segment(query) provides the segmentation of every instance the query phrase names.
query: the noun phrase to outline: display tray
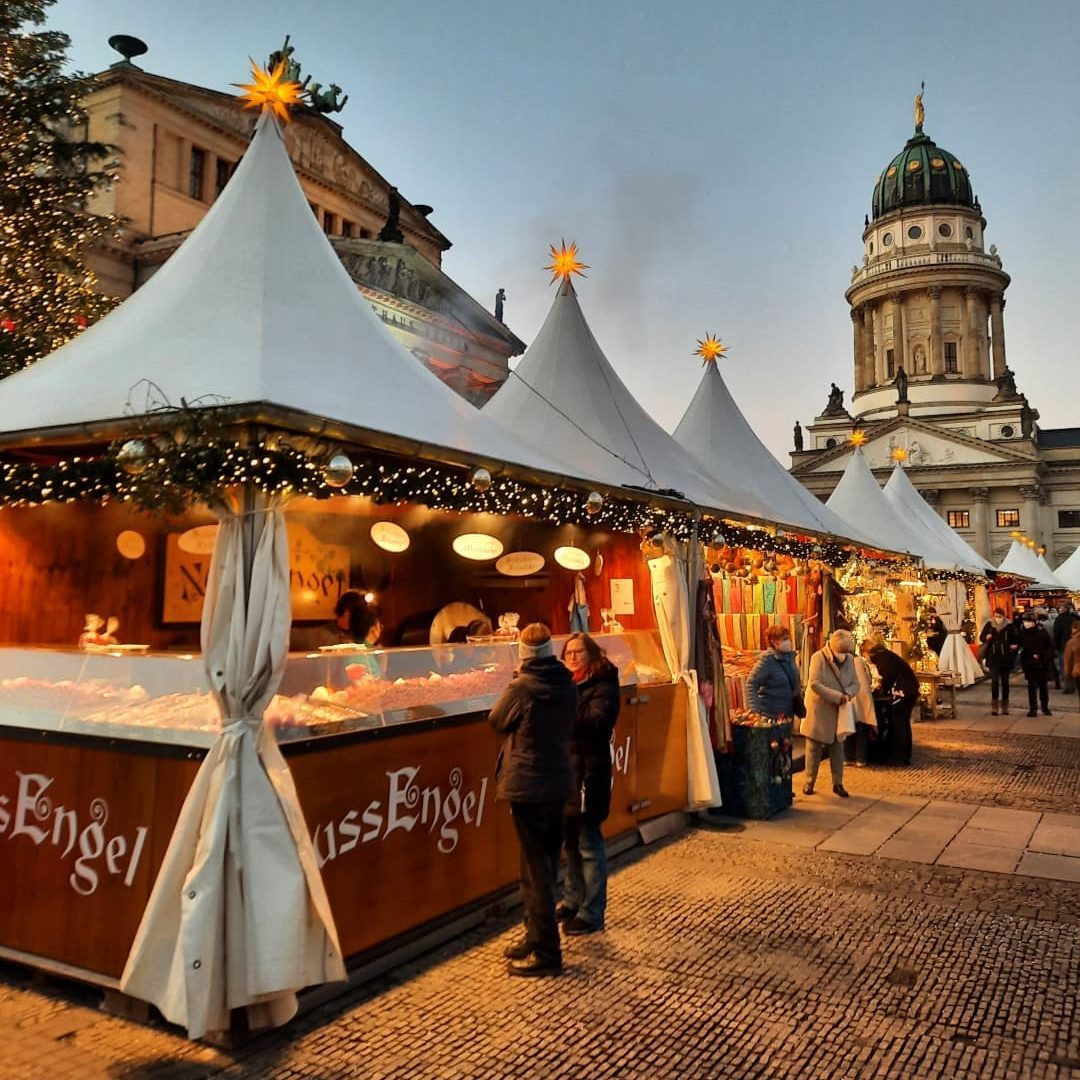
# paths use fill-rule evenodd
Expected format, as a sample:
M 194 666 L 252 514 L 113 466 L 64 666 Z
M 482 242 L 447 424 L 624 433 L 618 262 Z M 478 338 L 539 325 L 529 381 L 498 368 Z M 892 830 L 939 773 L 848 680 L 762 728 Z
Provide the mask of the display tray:
M 130 650 L 94 650 L 0 647 L 0 727 L 137 741 L 177 747 L 208 748 L 220 729 L 219 709 L 208 687 L 201 656 L 194 654 L 136 653 Z M 516 644 L 494 641 L 413 648 L 357 650 L 290 654 L 278 691 L 266 709 L 265 721 L 282 744 L 488 712 L 511 679 L 518 662 Z M 635 631 L 612 635 L 594 635 L 619 669 L 623 686 L 670 683 L 657 632 Z M 554 640 L 557 655 L 566 636 Z

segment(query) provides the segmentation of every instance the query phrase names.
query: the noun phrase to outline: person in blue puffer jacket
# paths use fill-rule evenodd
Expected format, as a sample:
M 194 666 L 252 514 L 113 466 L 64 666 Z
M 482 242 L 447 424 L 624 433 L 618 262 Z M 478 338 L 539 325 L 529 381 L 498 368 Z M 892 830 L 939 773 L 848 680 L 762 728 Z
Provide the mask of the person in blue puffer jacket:
M 748 706 L 754 712 L 771 719 L 783 716 L 790 719 L 797 715 L 796 709 L 802 710 L 802 686 L 794 655 L 794 647 L 790 631 L 785 626 L 773 625 L 766 629 L 767 651 L 762 654 L 748 678 Z

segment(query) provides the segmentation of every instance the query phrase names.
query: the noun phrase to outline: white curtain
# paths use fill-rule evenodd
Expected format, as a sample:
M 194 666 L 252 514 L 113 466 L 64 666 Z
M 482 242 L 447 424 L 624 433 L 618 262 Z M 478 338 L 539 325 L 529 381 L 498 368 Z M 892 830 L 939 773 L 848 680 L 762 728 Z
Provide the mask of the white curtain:
M 231 1008 L 247 1007 L 252 1028 L 284 1023 L 297 1012 L 296 992 L 303 987 L 346 978 L 333 918 L 292 778 L 273 735 L 262 723 L 263 713 L 279 685 L 287 655 L 290 620 L 288 542 L 281 498 L 248 493 L 243 507 L 234 501 L 215 508 L 220 521 L 202 617 L 202 649 L 209 683 L 222 711 L 222 730 L 202 763 L 184 805 L 121 978 L 121 991 L 155 1004 L 169 1021 L 187 1028 L 191 1038 L 229 1028 Z
M 692 615 L 688 601 L 688 558 L 680 554 L 670 538 L 664 538 L 664 555 L 647 559 L 651 578 L 654 607 L 664 653 L 674 681 L 682 683 L 688 694 L 687 720 L 688 808 L 699 809 L 721 805 L 720 787 L 709 734 L 707 716 L 698 689 L 697 673 L 689 668 Z
M 938 613 L 948 633 L 938 663 L 939 671 L 952 673 L 959 678 L 961 686 L 971 685 L 983 676 L 983 671 L 971 651 L 960 629 L 963 621 L 966 602 L 966 587 L 961 581 L 952 580 L 946 583 L 944 596 L 936 603 Z

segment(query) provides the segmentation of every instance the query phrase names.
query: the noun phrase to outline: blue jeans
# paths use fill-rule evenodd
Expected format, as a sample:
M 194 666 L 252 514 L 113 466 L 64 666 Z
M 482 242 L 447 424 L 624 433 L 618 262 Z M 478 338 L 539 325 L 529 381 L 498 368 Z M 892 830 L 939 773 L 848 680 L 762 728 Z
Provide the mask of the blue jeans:
M 567 862 L 564 885 L 563 902 L 566 906 L 576 909 L 578 918 L 596 928 L 604 928 L 607 890 L 607 861 L 605 844 L 599 823 L 594 823 L 582 815 L 577 814 L 566 817 L 564 839 Z

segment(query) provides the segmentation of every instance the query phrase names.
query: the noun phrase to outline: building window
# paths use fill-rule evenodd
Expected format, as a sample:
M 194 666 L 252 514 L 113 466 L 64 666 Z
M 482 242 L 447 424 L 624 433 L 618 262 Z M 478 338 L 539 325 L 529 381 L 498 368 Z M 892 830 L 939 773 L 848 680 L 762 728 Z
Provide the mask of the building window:
M 1018 509 L 1010 509 L 1002 510 L 1000 509 L 996 511 L 996 520 L 998 528 L 1019 528 L 1020 524 L 1020 513 Z
M 912 225 L 908 230 L 907 234 L 909 239 L 915 241 L 921 239 L 923 235 L 923 231 L 921 227 L 917 225 Z
M 373 236 L 371 230 L 364 228 L 360 228 L 359 233 L 359 237 L 362 239 L 369 239 Z
M 234 163 L 220 158 L 216 160 L 215 183 L 215 198 L 219 196 L 224 189 L 232 173 L 234 167 Z
M 974 235 L 972 227 L 968 226 L 965 229 L 965 238 L 970 240 L 974 238 Z
M 830 449 L 835 448 L 837 444 L 836 438 L 831 437 L 825 440 L 825 448 Z
M 958 373 L 958 369 L 957 346 L 956 342 L 944 342 L 944 367 L 945 373 L 950 374 Z
M 882 240 L 883 246 L 888 247 L 892 245 L 892 234 L 887 232 L 883 235 Z
M 886 370 L 887 378 L 891 379 L 895 377 L 896 373 L 895 360 L 895 353 L 893 349 L 886 349 Z
M 328 235 L 334 235 L 335 233 L 336 216 L 330 212 L 325 212 L 323 220 L 323 230 Z
M 965 529 L 970 527 L 970 515 L 968 510 L 949 510 L 947 513 L 947 522 L 950 527 L 956 529 Z
M 354 236 L 354 223 L 343 219 L 341 225 L 341 234 L 343 237 L 350 238 Z
M 1080 510 L 1062 510 L 1058 512 L 1058 527 L 1064 529 L 1080 529 Z
M 938 227 L 939 235 L 946 239 L 952 236 L 952 227 L 947 223 L 941 223 Z
M 206 166 L 206 150 L 192 146 L 191 151 L 189 173 L 188 193 L 190 197 L 200 200 L 203 198 L 203 191 Z
M 1002 425 L 1001 432 L 1002 437 L 1007 438 L 1013 437 L 1015 433 L 1015 428 L 1011 425 Z

